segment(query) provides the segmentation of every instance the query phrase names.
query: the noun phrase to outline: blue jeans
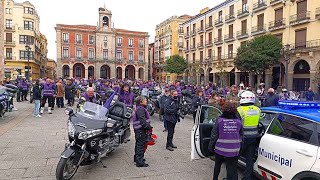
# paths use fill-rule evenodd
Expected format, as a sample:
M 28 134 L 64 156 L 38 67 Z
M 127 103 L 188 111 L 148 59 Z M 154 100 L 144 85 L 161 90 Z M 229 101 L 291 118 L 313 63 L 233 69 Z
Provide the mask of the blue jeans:
M 40 100 L 34 100 L 35 104 L 34 109 L 34 115 L 39 115 L 40 113 Z

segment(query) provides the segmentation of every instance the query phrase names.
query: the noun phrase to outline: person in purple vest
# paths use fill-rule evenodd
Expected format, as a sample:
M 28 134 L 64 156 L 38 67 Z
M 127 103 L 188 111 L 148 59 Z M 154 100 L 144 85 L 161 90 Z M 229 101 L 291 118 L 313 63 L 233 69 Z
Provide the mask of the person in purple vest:
M 45 105 L 47 100 L 48 100 L 48 113 L 51 114 L 52 114 L 52 111 L 51 111 L 54 107 L 54 100 L 55 92 L 56 88 L 55 85 L 52 80 L 48 78 L 44 84 L 42 86 L 42 102 L 40 112 L 40 114 L 43 114 Z
M 85 103 L 86 102 L 97 103 L 97 98 L 95 97 L 94 90 L 92 87 L 88 87 L 87 90 L 87 92 L 81 94 L 79 99 L 79 103 L 80 105 Z
M 130 86 L 128 84 L 124 84 L 121 89 L 120 92 L 119 97 L 119 101 L 124 103 L 124 105 L 125 103 L 127 107 L 133 107 L 134 101 L 134 94 L 130 92 Z
M 226 180 L 238 180 L 237 164 L 240 152 L 242 139 L 243 135 L 243 127 L 241 121 L 237 112 L 237 103 L 230 101 L 226 101 L 222 108 L 222 116 L 218 117 L 214 126 L 211 133 L 211 137 L 208 149 L 215 154 L 215 163 L 213 176 L 213 180 L 218 180 L 222 163 L 225 162 L 226 164 L 227 176 Z
M 147 131 L 152 129 L 152 127 L 150 123 L 150 115 L 146 108 L 147 104 L 147 100 L 144 96 L 140 96 L 136 98 L 136 102 L 137 106 L 134 114 L 132 119 L 134 132 L 135 132 L 135 137 L 136 141 L 135 144 L 135 148 L 134 163 L 135 161 L 137 167 L 148 167 L 149 165 L 145 163 L 144 155 L 145 151 L 144 151 L 146 143 L 147 135 Z

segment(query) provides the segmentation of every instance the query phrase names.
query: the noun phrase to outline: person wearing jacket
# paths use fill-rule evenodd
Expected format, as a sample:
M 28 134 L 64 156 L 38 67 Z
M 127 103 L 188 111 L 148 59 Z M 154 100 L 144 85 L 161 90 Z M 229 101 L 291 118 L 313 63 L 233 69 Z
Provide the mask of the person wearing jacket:
M 267 92 L 268 92 L 265 100 L 263 104 L 264 107 L 277 106 L 278 104 L 279 99 L 279 95 L 275 94 L 275 90 L 273 88 L 269 88 Z
M 40 84 L 39 80 L 36 80 L 35 84 L 34 85 L 32 90 L 33 94 L 34 103 L 35 103 L 33 116 L 36 117 L 41 117 L 40 112 L 40 105 L 41 95 Z
M 51 111 L 54 107 L 54 98 L 56 89 L 55 85 L 51 79 L 47 79 L 45 83 L 42 86 L 43 99 L 41 107 L 40 114 L 43 114 L 44 110 L 44 106 L 45 106 L 47 99 L 48 101 L 48 113 L 51 114 L 52 114 L 52 111 Z
M 65 98 L 67 99 L 67 103 L 69 106 L 73 106 L 75 98 L 76 88 L 75 90 L 75 85 L 72 84 L 71 80 L 68 80 L 66 85 L 65 88 Z
M 305 92 L 305 95 L 306 101 L 314 101 L 315 97 L 315 93 L 313 92 L 311 87 L 310 86 L 307 92 Z
M 137 104 L 135 112 L 133 116 L 132 123 L 133 121 L 133 130 L 134 128 L 136 142 L 135 143 L 135 148 L 134 163 L 135 161 L 137 167 L 148 167 L 149 165 L 145 163 L 144 156 L 145 151 L 144 150 L 146 143 L 147 135 L 147 131 L 152 129 L 150 122 L 150 115 L 146 108 L 147 104 L 147 100 L 145 96 L 140 96 L 136 98 L 136 104 Z
M 28 91 L 29 89 L 29 85 L 27 80 L 23 77 L 21 84 L 22 96 L 22 101 L 28 101 L 27 98 Z
M 124 105 L 125 103 L 127 107 L 133 107 L 134 101 L 134 94 L 130 92 L 130 86 L 128 84 L 124 84 L 121 89 L 120 92 L 119 97 L 119 101 L 124 103 Z
M 166 149 L 170 151 L 174 151 L 175 148 L 177 148 L 177 146 L 173 144 L 173 137 L 176 124 L 176 123 L 180 121 L 178 113 L 179 109 L 179 99 L 178 94 L 176 90 L 171 90 L 171 93 L 164 105 L 164 115 L 163 117 L 167 124 L 167 129 L 168 133 L 167 136 Z
M 65 89 L 61 79 L 60 78 L 56 84 L 57 90 L 56 100 L 57 98 L 57 104 L 58 108 L 64 108 L 64 99 Z
M 230 101 L 226 101 L 222 107 L 222 116 L 218 117 L 214 126 L 211 133 L 211 137 L 209 145 L 209 150 L 215 154 L 215 163 L 213 176 L 213 180 L 218 180 L 221 168 L 222 163 L 226 162 L 227 180 L 238 180 L 237 163 L 239 156 L 241 147 L 242 137 L 243 133 L 241 120 L 238 118 L 237 111 L 237 103 Z
M 198 107 L 202 105 L 206 104 L 206 101 L 203 95 L 203 91 L 202 89 L 198 89 L 196 92 L 196 94 L 193 98 L 192 100 L 193 110 L 194 110 L 193 113 L 193 117 L 195 123 L 195 121 L 196 115 Z
M 160 121 L 163 121 L 164 123 L 164 128 L 163 132 L 166 132 L 167 130 L 167 122 L 163 120 L 164 110 L 164 105 L 170 95 L 170 90 L 167 88 L 166 88 L 163 95 L 161 96 L 159 101 L 160 109 L 159 117 Z

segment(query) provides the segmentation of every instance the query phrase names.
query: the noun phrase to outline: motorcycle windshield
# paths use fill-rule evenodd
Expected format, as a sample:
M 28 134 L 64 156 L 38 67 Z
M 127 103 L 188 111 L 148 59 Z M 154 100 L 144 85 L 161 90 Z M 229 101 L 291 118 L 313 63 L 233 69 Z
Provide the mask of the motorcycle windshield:
M 79 115 L 89 118 L 93 120 L 96 120 L 107 121 L 107 116 L 108 109 L 100 105 L 93 103 L 89 102 L 85 102 L 81 109 L 79 113 Z
M 7 89 L 3 86 L 0 86 L 0 95 L 3 94 L 5 94 L 6 90 Z

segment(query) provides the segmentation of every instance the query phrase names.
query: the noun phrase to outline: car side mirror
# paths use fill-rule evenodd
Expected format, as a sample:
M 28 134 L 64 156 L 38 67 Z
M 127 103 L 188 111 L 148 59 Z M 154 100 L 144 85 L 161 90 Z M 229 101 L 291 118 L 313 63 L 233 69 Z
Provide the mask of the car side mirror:
M 73 109 L 70 107 L 69 107 L 65 109 L 65 114 L 68 115 L 72 115 L 73 113 Z

